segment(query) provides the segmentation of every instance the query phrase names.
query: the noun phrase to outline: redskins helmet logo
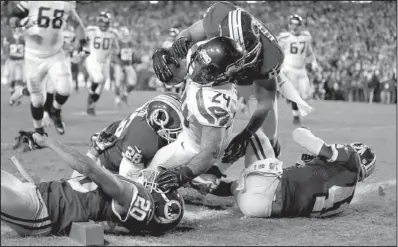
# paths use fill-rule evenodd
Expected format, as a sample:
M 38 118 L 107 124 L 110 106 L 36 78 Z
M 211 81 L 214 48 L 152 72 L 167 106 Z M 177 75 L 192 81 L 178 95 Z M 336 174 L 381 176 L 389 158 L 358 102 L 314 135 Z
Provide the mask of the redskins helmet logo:
M 165 205 L 164 210 L 164 214 L 166 219 L 171 222 L 178 219 L 180 216 L 182 211 L 180 202 L 179 202 L 175 200 L 169 200 Z
M 153 123 L 157 125 L 162 127 L 166 125 L 169 121 L 169 115 L 166 110 L 161 109 L 157 109 L 153 111 L 150 118 L 152 122 Z M 160 116 L 161 115 L 163 116 Z

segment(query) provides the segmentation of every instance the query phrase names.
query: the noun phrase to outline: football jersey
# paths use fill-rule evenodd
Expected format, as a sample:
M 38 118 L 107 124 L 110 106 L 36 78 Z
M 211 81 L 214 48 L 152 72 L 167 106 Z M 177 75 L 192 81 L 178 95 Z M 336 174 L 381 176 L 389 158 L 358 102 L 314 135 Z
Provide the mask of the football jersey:
M 260 31 L 260 38 L 262 45 L 262 54 L 260 54 L 260 58 L 262 61 L 261 66 L 250 73 L 250 80 L 238 80 L 238 85 L 243 85 L 252 84 L 254 79 L 268 79 L 276 76 L 279 72 L 284 59 L 284 54 L 276 38 L 260 20 L 252 16 Z M 219 26 L 221 22 L 228 14 L 231 10 L 242 9 L 229 2 L 225 2 L 221 1 L 214 4 L 208 8 L 203 17 L 203 25 L 206 37 L 208 39 L 219 36 Z
M 278 36 L 278 40 L 284 52 L 285 56 L 284 65 L 287 66 L 299 69 L 304 69 L 307 62 L 307 57 L 312 55 L 311 45 L 312 37 L 308 31 L 302 31 L 297 35 L 290 32 L 283 32 Z
M 131 188 L 132 192 L 131 205 L 131 209 L 123 208 L 119 205 L 99 187 L 87 177 L 81 176 L 67 180 L 44 182 L 38 184 L 37 187 L 47 207 L 49 217 L 52 223 L 52 234 L 69 234 L 70 229 L 73 222 L 104 221 L 111 222 L 116 225 L 122 225 L 130 230 L 145 230 L 144 227 L 153 216 L 154 205 L 152 197 L 149 192 L 141 185 L 116 174 L 119 180 Z M 129 212 L 128 217 L 125 212 Z
M 122 63 L 122 65 L 132 65 L 133 61 L 134 50 L 133 49 L 133 43 L 129 41 L 127 42 L 121 42 L 119 43 L 120 49 L 120 59 Z
M 19 60 L 24 58 L 25 42 L 22 36 L 18 39 L 16 39 L 12 36 L 7 38 L 5 37 L 3 41 L 3 45 L 8 48 L 8 57 L 11 59 L 15 60 Z
M 63 46 L 63 31 L 70 13 L 77 7 L 75 1 L 21 1 L 18 5 L 19 8 L 28 13 L 29 23 L 33 23 L 33 26 L 29 27 L 25 30 L 26 52 L 39 57 L 47 57 L 60 52 Z
M 147 123 L 146 118 L 147 103 L 135 111 L 127 118 L 121 121 L 114 122 L 105 129 L 114 134 L 119 138 L 115 146 L 106 150 L 106 151 L 99 156 L 102 165 L 113 172 L 118 172 L 120 164 L 123 158 L 124 157 L 131 162 L 137 167 L 146 168 L 148 164 L 152 159 L 158 150 L 167 144 L 167 142 L 157 135 Z
M 182 96 L 182 111 L 184 119 L 183 128 L 181 135 L 185 136 L 188 145 L 196 150 L 200 150 L 200 147 L 202 135 L 202 130 L 204 126 L 209 126 L 219 128 L 224 128 L 228 129 L 227 135 L 223 139 L 223 143 L 221 143 L 221 148 L 224 149 L 228 143 L 229 137 L 232 133 L 232 127 L 236 113 L 237 103 L 237 95 L 236 86 L 233 84 L 227 84 L 222 86 L 212 87 L 204 87 L 196 83 L 191 80 L 187 80 L 186 88 Z
M 93 59 L 98 62 L 103 63 L 107 62 L 110 59 L 113 52 L 113 47 L 118 41 L 118 35 L 115 30 L 111 28 L 106 31 L 102 31 L 98 26 L 89 26 L 86 30 L 89 40 L 90 54 L 88 59 Z
M 283 217 L 322 217 L 331 216 L 342 212 L 351 201 L 354 195 L 360 169 L 360 157 L 350 145 L 337 145 L 338 152 L 341 157 L 334 162 L 328 162 L 318 157 L 315 158 L 301 167 L 294 166 L 283 169 L 283 173 L 281 183 L 281 188 L 283 205 L 281 213 Z

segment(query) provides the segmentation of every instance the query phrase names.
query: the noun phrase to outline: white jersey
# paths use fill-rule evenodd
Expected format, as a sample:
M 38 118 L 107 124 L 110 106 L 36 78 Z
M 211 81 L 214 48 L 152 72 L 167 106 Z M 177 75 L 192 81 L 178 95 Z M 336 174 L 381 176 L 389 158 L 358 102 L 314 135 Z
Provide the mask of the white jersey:
M 114 47 L 117 46 L 118 48 L 118 41 L 119 39 L 116 30 L 111 28 L 106 31 L 102 31 L 98 26 L 89 26 L 86 30 L 89 40 L 90 54 L 87 60 L 95 60 L 96 62 L 105 63 L 109 61 L 114 50 Z
M 184 119 L 183 130 L 181 134 L 188 143 L 189 146 L 196 150 L 200 150 L 200 147 L 202 135 L 202 130 L 204 126 L 208 126 L 228 129 L 227 136 L 224 137 L 220 148 L 224 150 L 229 141 L 230 136 L 232 133 L 232 127 L 235 117 L 237 105 L 237 95 L 236 86 L 233 84 L 229 84 L 217 87 L 203 87 L 190 80 L 187 81 L 186 89 L 182 97 L 183 103 L 182 108 Z
M 27 54 L 31 54 L 38 57 L 47 57 L 55 54 L 61 51 L 63 46 L 63 31 L 70 13 L 77 7 L 75 1 L 21 1 L 17 6 L 22 10 L 29 13 L 25 20 L 29 20 L 25 33 L 26 46 L 25 50 Z
M 305 68 L 306 63 L 310 62 L 313 57 L 311 45 L 312 37 L 308 31 L 302 31 L 297 35 L 290 32 L 282 32 L 278 37 L 278 41 L 284 51 L 285 57 L 283 65 L 285 66 L 292 67 L 297 69 L 301 69 Z

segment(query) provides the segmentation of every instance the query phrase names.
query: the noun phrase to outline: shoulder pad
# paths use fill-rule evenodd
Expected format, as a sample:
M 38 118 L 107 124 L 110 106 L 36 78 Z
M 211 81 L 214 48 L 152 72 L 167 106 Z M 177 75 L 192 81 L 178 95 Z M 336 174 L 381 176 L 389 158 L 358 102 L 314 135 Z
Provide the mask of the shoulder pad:
M 309 36 L 311 39 L 311 33 L 310 35 L 309 31 L 303 31 L 302 30 L 301 35 L 305 36 Z
M 286 38 L 290 36 L 290 33 L 286 31 L 283 31 L 285 32 L 281 32 L 278 36 L 277 39 L 280 40 Z
M 98 27 L 96 26 L 88 26 L 86 29 L 86 31 L 89 31 L 87 32 L 92 31 L 97 31 L 98 29 Z
M 213 36 L 218 36 L 218 28 L 223 18 L 227 16 L 229 12 L 236 9 L 235 5 L 234 5 L 230 2 L 225 1 L 221 1 L 216 3 L 209 7 L 204 15 L 203 20 L 203 26 L 208 39 L 209 38 Z
M 211 88 L 202 88 L 197 91 L 196 98 L 197 110 L 195 116 L 199 123 L 206 126 L 219 127 L 227 127 L 233 119 L 234 114 L 228 106 L 232 103 L 230 98 L 225 98 L 224 100 L 225 95 L 218 91 Z

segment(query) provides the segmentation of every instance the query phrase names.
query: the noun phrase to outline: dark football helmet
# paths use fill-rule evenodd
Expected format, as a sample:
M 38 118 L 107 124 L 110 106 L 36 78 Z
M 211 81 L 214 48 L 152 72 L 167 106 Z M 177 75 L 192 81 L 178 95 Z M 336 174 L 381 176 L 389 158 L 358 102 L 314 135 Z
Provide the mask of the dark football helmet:
M 189 77 L 195 82 L 204 86 L 219 85 L 231 81 L 236 73 L 240 70 L 244 62 L 243 58 L 244 52 L 243 48 L 235 40 L 225 37 L 215 37 L 198 46 L 197 50 L 191 55 L 188 70 Z
M 110 13 L 106 12 L 107 11 L 102 11 L 98 17 L 97 20 L 98 25 L 101 31 L 107 31 L 109 29 L 111 21 L 111 17 Z
M 359 154 L 361 163 L 361 170 L 360 172 L 358 182 L 362 181 L 372 174 L 373 173 L 375 168 L 376 156 L 374 152 L 371 148 L 364 144 L 359 142 L 355 142 L 350 144 L 350 146 L 354 148 L 357 153 Z
M 147 112 L 146 119 L 149 126 L 161 137 L 170 143 L 171 142 L 175 141 L 177 137 L 182 130 L 182 125 L 183 120 L 182 111 L 182 103 L 181 99 L 179 95 L 174 93 L 163 93 L 153 98 L 148 104 L 147 107 Z
M 182 218 L 184 213 L 184 209 L 185 205 L 182 197 L 177 190 L 173 190 L 163 191 L 159 188 L 155 182 L 156 177 L 159 173 L 158 171 L 147 169 L 149 170 L 141 170 L 138 181 L 146 188 L 149 190 L 153 198 L 154 204 L 154 210 L 153 219 L 148 223 L 147 229 L 150 233 L 155 234 L 162 234 L 173 229 L 178 226 Z
M 219 26 L 219 32 L 220 36 L 228 37 L 235 40 L 243 47 L 244 51 L 244 62 L 242 68 L 243 69 L 257 65 L 262 48 L 262 44 L 260 40 L 260 32 L 263 28 L 261 23 L 244 10 L 239 8 L 229 12 L 227 16 L 222 20 Z
M 299 33 L 302 26 L 303 21 L 302 17 L 296 14 L 289 16 L 289 27 L 290 31 L 294 34 L 298 34 Z

